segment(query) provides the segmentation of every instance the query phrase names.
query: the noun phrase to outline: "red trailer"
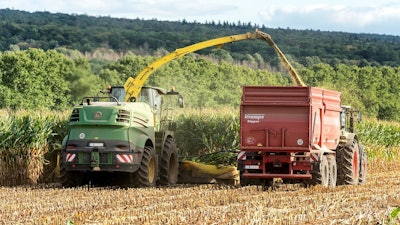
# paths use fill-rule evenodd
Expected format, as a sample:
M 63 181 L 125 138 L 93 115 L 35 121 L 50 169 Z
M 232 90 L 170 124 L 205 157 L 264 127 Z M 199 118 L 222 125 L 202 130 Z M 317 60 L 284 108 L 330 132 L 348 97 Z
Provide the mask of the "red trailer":
M 340 92 L 311 87 L 244 86 L 240 110 L 240 134 L 241 150 L 238 156 L 238 168 L 241 173 L 241 185 L 258 184 L 269 185 L 273 184 L 274 178 L 280 178 L 292 181 L 307 181 L 312 184 L 321 184 L 325 186 L 336 186 L 337 181 L 340 184 L 356 184 L 360 181 L 365 183 L 366 171 L 366 157 L 363 146 L 358 144 L 357 136 L 353 130 L 346 132 L 346 115 L 351 114 L 351 129 L 353 129 L 352 111 L 347 107 L 341 108 Z

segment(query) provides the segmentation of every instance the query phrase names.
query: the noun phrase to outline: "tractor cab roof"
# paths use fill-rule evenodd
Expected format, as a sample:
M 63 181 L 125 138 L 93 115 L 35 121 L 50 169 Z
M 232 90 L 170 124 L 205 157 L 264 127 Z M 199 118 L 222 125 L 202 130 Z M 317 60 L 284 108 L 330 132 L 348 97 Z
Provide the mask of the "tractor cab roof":
M 157 87 L 147 86 L 143 86 L 142 89 L 153 89 L 157 91 L 158 93 L 158 94 L 162 95 L 166 95 L 167 93 L 166 89 L 161 88 Z M 124 88 L 124 86 L 122 85 L 114 85 L 116 86 L 112 86 L 112 88 Z

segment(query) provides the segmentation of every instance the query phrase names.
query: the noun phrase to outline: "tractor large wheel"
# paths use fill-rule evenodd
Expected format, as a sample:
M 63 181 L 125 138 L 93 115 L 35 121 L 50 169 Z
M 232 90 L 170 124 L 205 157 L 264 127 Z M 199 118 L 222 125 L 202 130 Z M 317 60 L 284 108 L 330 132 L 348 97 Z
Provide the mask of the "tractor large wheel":
M 335 155 L 331 155 L 333 154 L 327 156 L 328 161 L 329 175 L 329 180 L 328 185 L 331 187 L 335 187 L 337 183 L 337 166 L 336 159 Z
M 138 171 L 133 174 L 133 181 L 137 187 L 152 187 L 156 186 L 157 177 L 158 173 L 158 165 L 157 156 L 155 151 L 154 148 L 146 146 L 144 150 L 140 166 L 139 167 Z
M 317 185 L 317 184 L 321 185 L 325 187 L 328 187 L 329 183 L 329 166 L 328 159 L 326 155 L 322 155 L 320 160 L 319 171 L 320 172 L 312 173 L 312 179 L 310 180 L 310 184 L 313 185 Z
M 58 178 L 57 179 L 58 182 L 64 187 L 71 187 L 80 186 L 84 185 L 85 178 L 84 173 L 80 172 L 75 172 L 67 171 L 66 165 L 66 161 L 65 157 L 61 157 L 60 162 L 60 173 Z
M 359 181 L 360 166 L 360 162 L 359 147 L 357 140 L 353 140 L 352 142 L 347 144 L 343 147 L 339 148 L 337 152 L 338 174 L 338 184 L 343 185 L 357 185 Z
M 178 154 L 176 146 L 176 144 L 173 138 L 167 138 L 164 144 L 163 150 L 160 161 L 160 173 L 159 171 L 160 178 L 158 182 L 161 185 L 173 185 L 177 183 L 178 177 L 179 162 L 178 161 Z
M 359 184 L 365 184 L 367 180 L 367 170 L 368 172 L 367 165 L 367 154 L 364 149 L 364 146 L 362 145 L 360 145 L 360 167 L 359 180 Z

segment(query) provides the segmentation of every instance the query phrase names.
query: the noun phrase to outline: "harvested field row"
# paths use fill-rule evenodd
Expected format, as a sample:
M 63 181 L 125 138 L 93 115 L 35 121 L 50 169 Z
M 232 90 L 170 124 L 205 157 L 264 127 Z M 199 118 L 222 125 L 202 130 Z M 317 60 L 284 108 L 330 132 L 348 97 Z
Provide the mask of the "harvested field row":
M 387 224 L 392 211 L 400 206 L 400 172 L 397 167 L 391 171 L 370 173 L 367 184 L 359 186 L 341 186 L 334 188 L 324 188 L 320 186 L 305 188 L 298 185 L 280 185 L 276 189 L 263 192 L 255 186 L 237 188 L 232 186 L 210 185 L 198 185 L 194 186 L 182 185 L 166 188 L 140 189 L 127 189 L 93 188 L 88 191 L 87 187 L 67 189 L 52 187 L 0 187 L 0 218 L 1 224 L 64 224 L 68 221 L 72 221 L 76 224 Z M 400 224 L 400 220 L 394 217 L 391 224 Z

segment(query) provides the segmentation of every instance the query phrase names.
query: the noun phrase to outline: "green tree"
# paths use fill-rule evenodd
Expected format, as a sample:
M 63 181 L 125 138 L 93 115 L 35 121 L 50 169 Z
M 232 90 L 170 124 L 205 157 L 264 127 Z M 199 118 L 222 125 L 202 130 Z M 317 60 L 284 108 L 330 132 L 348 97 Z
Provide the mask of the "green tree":
M 105 89 L 105 85 L 103 80 L 97 76 L 94 75 L 91 71 L 89 63 L 86 59 L 82 58 L 78 58 L 73 60 L 72 64 L 69 70 L 64 71 L 63 74 L 64 78 L 68 85 L 71 96 L 71 100 L 70 104 L 75 104 L 79 102 L 83 97 L 88 96 L 92 96 L 96 94 L 100 90 Z
M 41 108 L 60 109 L 65 108 L 68 104 L 71 98 L 68 85 L 64 80 L 62 73 L 65 68 L 71 63 L 67 58 L 53 50 L 45 52 L 39 49 L 29 49 L 25 51 L 6 52 L 0 55 L 0 66 L 1 88 L 4 92 L 0 92 L 0 99 L 3 100 L 2 107 L 9 107 L 17 109 L 36 109 Z

